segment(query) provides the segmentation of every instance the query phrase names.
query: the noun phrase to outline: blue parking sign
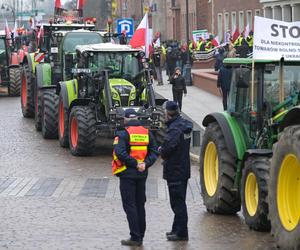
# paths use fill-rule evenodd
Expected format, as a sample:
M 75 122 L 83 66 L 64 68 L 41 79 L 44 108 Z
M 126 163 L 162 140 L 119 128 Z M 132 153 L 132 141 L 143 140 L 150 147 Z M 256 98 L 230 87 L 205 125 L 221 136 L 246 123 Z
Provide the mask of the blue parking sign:
M 117 33 L 121 33 L 124 30 L 126 30 L 127 34 L 126 32 L 128 38 L 131 38 L 133 36 L 134 30 L 134 20 L 130 18 L 124 18 L 122 19 L 117 19 L 117 26 L 116 24 L 117 28 Z

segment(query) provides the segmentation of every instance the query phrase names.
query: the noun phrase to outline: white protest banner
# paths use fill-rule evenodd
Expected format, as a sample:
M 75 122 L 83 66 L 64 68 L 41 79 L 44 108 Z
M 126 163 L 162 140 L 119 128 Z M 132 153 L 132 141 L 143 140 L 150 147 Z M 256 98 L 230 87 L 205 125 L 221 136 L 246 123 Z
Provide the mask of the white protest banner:
M 192 31 L 192 35 L 193 39 L 194 42 L 198 42 L 198 41 L 200 37 L 204 39 L 208 39 L 209 37 L 209 35 L 208 30 L 204 29 L 205 30 L 198 30 Z
M 300 22 L 286 22 L 255 16 L 254 25 L 254 33 L 253 56 L 254 59 L 275 60 L 280 60 L 283 56 L 286 61 L 300 60 Z

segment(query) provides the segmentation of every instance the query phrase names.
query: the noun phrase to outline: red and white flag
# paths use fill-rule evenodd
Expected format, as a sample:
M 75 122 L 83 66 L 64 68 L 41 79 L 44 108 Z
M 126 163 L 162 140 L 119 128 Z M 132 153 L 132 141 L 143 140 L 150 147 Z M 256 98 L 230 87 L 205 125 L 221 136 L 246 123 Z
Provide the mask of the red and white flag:
M 213 41 L 211 41 L 214 46 L 214 47 L 218 47 L 220 43 L 219 40 L 218 36 L 215 37 L 211 40 Z
M 83 9 L 84 3 L 85 5 L 85 0 L 77 0 L 77 9 L 81 9 L 79 10 Z
M 244 36 L 246 39 L 249 35 L 250 30 L 249 23 L 248 23 L 245 28 L 244 31 Z
M 134 48 L 140 48 L 144 47 L 145 48 L 145 52 L 147 59 L 149 56 L 149 47 L 151 44 L 152 36 L 151 31 L 149 28 L 148 17 L 148 13 L 146 13 L 141 22 L 137 28 L 130 41 L 129 45 L 130 45 Z
M 55 0 L 55 8 L 58 9 L 62 8 L 61 1 L 59 0 Z
M 18 37 L 17 23 L 18 22 L 15 22 L 13 31 L 12 31 L 14 35 L 14 38 Z
M 10 29 L 8 25 L 7 18 L 5 21 L 5 29 L 6 39 L 11 39 L 11 34 Z
M 234 28 L 232 32 L 233 32 L 232 35 L 232 42 L 236 42 L 235 41 L 239 36 L 240 34 L 237 27 L 235 25 Z

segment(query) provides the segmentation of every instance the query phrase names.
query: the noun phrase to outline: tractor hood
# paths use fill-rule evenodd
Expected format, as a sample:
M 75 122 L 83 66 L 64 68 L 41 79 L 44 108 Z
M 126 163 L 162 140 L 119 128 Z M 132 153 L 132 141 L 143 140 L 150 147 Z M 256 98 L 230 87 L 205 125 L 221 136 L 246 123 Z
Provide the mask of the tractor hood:
M 116 105 L 116 106 L 123 107 L 130 106 L 134 105 L 134 101 L 136 97 L 136 89 L 134 85 L 126 80 L 124 79 L 114 78 L 109 80 L 111 93 L 113 101 Z

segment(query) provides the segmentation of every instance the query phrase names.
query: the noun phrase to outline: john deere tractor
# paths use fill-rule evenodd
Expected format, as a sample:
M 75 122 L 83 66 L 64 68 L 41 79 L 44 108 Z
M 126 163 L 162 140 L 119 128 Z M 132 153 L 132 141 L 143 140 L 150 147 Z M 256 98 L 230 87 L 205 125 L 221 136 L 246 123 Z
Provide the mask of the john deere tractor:
M 108 43 L 104 44 L 77 46 L 77 67 L 73 69 L 74 79 L 59 83 L 57 91 L 59 98 L 59 140 L 62 147 L 70 146 L 72 155 L 88 155 L 92 153 L 95 147 L 97 134 L 108 132 L 112 134 L 114 130 L 123 125 L 124 115 L 124 109 L 132 108 L 136 110 L 142 123 L 149 128 L 156 131 L 162 131 L 162 119 L 161 106 L 165 100 L 156 98 L 152 86 L 152 78 L 146 63 L 142 63 L 141 51 L 132 48 L 126 45 L 120 45 Z
M 74 68 L 76 63 L 75 58 L 75 46 L 83 44 L 90 44 L 101 43 L 103 42 L 103 38 L 100 32 L 89 31 L 85 30 L 77 30 L 73 31 L 61 31 L 53 32 L 52 36 L 53 36 L 51 43 L 51 55 L 42 63 L 36 65 L 35 74 L 36 84 L 34 88 L 36 92 L 35 109 L 35 125 L 37 130 L 42 130 L 42 134 L 44 138 L 57 138 L 58 132 L 58 97 L 56 94 L 56 86 L 59 81 L 65 81 L 73 78 L 72 68 Z
M 253 61 L 247 58 L 229 58 L 224 60 L 225 67 L 231 72 L 232 78 L 227 111 L 220 113 L 214 113 L 207 115 L 202 123 L 206 127 L 201 150 L 200 171 L 200 182 L 204 204 L 209 212 L 221 214 L 236 214 L 242 208 L 246 224 L 252 229 L 262 231 L 269 231 L 271 228 L 278 244 L 285 249 L 300 249 L 300 243 L 300 110 L 299 101 L 300 79 L 300 62 L 268 61 Z

